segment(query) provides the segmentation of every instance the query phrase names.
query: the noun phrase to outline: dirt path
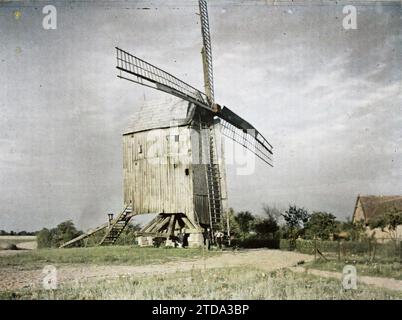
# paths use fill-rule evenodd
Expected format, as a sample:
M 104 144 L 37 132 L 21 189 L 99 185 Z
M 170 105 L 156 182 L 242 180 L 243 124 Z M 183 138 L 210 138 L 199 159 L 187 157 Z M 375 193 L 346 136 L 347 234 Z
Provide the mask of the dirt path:
M 138 266 L 108 265 L 63 266 L 58 269 L 58 279 L 59 283 L 88 281 L 131 275 L 135 276 L 171 273 L 179 271 L 189 271 L 193 269 L 214 268 L 242 266 L 254 266 L 269 272 L 281 268 L 294 266 L 301 260 L 308 261 L 312 259 L 312 256 L 298 253 L 275 250 L 261 249 L 256 250 L 251 250 L 235 252 L 228 252 L 218 256 L 202 259 L 168 262 L 170 263 Z M 2 268 L 0 271 L 0 290 L 17 290 L 23 288 L 39 287 L 44 276 L 41 269 L 35 270 L 18 270 L 18 268 Z
M 359 282 L 365 284 L 387 289 L 394 290 L 402 291 L 402 280 L 398 280 L 390 278 L 379 277 L 363 276 L 358 276 L 357 281 L 357 286 Z M 336 272 L 326 271 L 314 269 L 307 269 L 303 267 L 293 267 L 289 269 L 296 272 L 306 273 L 322 277 L 330 278 L 334 278 L 342 280 L 342 273 Z

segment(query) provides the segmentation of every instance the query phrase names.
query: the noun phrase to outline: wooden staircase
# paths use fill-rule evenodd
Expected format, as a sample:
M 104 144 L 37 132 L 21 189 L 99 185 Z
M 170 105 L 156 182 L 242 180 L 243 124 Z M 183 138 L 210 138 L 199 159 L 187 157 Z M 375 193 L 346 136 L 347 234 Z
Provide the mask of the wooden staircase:
M 110 245 L 114 244 L 127 225 L 131 219 L 132 217 L 131 212 L 132 214 L 132 208 L 128 206 L 127 206 L 117 217 L 109 221 L 109 224 L 107 228 L 106 227 L 106 232 L 104 236 L 100 242 L 99 245 Z
M 220 173 L 217 155 L 216 154 L 217 151 L 215 143 L 215 139 L 214 126 L 209 126 L 209 159 L 210 161 L 206 168 L 207 174 L 208 192 L 209 210 L 212 232 L 221 229 L 222 209 L 222 205 L 220 177 Z

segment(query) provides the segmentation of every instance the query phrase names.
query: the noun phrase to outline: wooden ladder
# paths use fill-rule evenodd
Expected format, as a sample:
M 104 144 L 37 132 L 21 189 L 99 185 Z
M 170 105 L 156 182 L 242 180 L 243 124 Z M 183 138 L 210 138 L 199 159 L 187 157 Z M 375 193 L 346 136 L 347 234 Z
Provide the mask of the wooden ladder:
M 122 212 L 115 218 L 109 222 L 109 225 L 104 236 L 100 242 L 99 245 L 110 245 L 114 244 L 127 225 L 131 219 L 132 217 L 131 212 L 132 214 L 132 208 L 128 206 L 126 206 Z
M 216 153 L 214 127 L 210 125 L 209 130 L 209 158 L 210 162 L 207 165 L 207 177 L 208 189 L 209 211 L 211 221 L 211 225 L 212 231 L 220 229 L 222 210 L 221 188 L 220 181 L 220 174 L 218 160 Z

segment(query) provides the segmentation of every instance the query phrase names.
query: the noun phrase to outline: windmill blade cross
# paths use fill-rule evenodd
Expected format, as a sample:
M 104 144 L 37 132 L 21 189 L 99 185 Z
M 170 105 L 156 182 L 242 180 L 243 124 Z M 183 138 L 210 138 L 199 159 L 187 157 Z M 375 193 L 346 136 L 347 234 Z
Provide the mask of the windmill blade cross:
M 272 158 L 273 152 L 273 148 L 271 144 L 261 135 L 257 129 L 248 122 L 233 112 L 229 108 L 225 107 L 217 114 L 223 121 L 221 122 L 222 126 L 222 134 L 227 137 L 249 150 L 253 153 L 263 161 L 269 165 L 273 167 L 273 162 Z
M 211 110 L 207 96 L 202 92 L 167 72 L 133 55 L 117 47 L 116 48 L 116 55 L 117 63 L 116 67 L 120 72 L 117 77 L 127 80 L 171 94 L 194 103 L 206 109 Z

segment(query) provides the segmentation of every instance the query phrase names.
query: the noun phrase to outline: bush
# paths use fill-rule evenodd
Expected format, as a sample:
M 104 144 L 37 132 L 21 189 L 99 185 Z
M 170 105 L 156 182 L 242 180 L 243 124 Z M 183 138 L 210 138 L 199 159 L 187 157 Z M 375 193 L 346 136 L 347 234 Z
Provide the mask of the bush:
M 141 230 L 141 228 L 139 224 L 128 224 L 121 234 L 117 240 L 115 244 L 118 245 L 132 245 L 137 244 L 136 236 L 135 234 L 136 232 Z
M 261 238 L 252 237 L 242 240 L 236 239 L 232 241 L 232 246 L 237 246 L 243 248 L 251 249 L 252 248 L 262 248 L 279 249 L 280 241 L 279 239 L 267 239 Z
M 47 248 L 51 247 L 51 234 L 49 229 L 45 228 L 42 229 L 42 230 L 37 233 L 37 244 L 38 248 Z
M 50 229 L 45 228 L 37 233 L 37 240 L 38 248 L 43 248 L 58 247 L 62 244 L 73 239 L 78 236 L 82 234 L 82 231 L 78 231 L 71 220 L 60 223 L 56 228 Z M 81 246 L 82 244 L 81 242 L 77 242 L 72 245 L 75 246 Z

